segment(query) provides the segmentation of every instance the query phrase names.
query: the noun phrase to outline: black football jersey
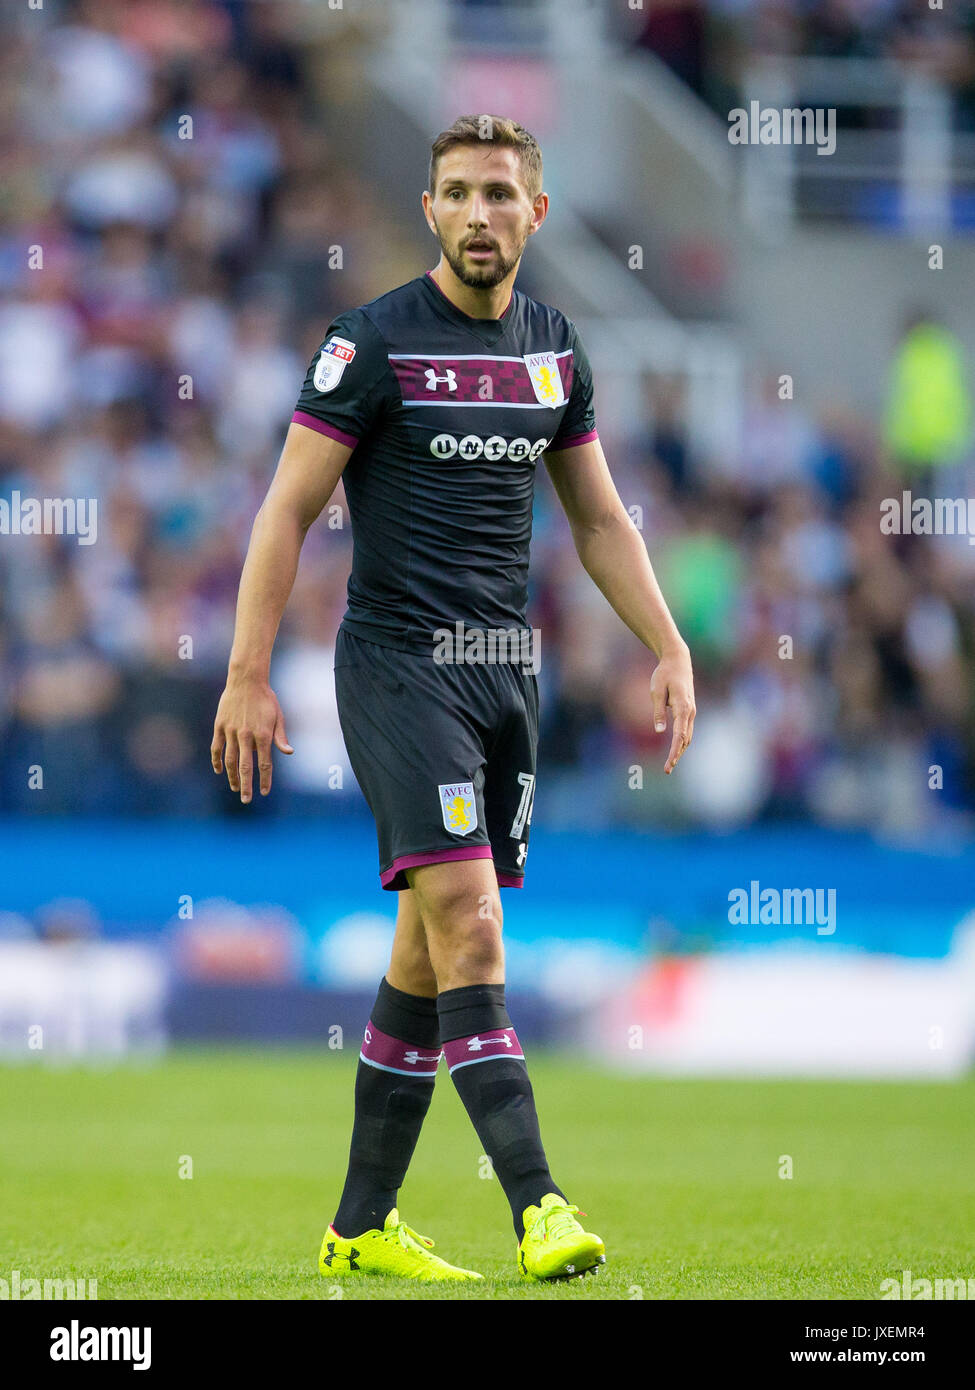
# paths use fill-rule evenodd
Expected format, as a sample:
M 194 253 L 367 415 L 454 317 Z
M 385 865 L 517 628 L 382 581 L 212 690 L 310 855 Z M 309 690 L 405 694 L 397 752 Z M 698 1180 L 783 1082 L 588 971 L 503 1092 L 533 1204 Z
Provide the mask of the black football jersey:
M 397 649 L 430 653 L 442 628 L 524 628 L 535 469 L 543 451 L 570 448 L 596 439 L 591 367 L 573 323 L 560 312 L 516 291 L 499 320 L 471 319 L 446 297 L 429 273 L 333 320 L 309 367 L 293 418 L 354 448 L 343 474 L 352 523 L 353 560 L 343 627 L 355 635 Z

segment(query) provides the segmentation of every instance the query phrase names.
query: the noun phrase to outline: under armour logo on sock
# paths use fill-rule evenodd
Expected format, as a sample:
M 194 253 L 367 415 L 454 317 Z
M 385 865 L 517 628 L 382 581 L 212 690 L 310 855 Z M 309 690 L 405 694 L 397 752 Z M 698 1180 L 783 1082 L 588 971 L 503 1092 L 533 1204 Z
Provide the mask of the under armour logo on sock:
M 435 1078 L 442 1052 L 424 1053 L 419 1047 L 386 1034 L 370 1020 L 365 1032 L 365 1037 L 359 1058 L 365 1063 L 379 1069 L 409 1077 L 431 1081 Z
M 475 1034 L 446 1041 L 443 1046 L 443 1053 L 451 1074 L 459 1067 L 467 1067 L 499 1061 L 507 1062 L 511 1060 L 524 1061 L 524 1055 L 516 1033 L 512 1027 L 502 1029 L 497 1033 Z
M 510 1049 L 513 1045 L 510 1037 L 506 1034 L 503 1034 L 498 1037 L 492 1038 L 481 1038 L 477 1036 L 472 1037 L 467 1040 L 467 1045 L 468 1051 L 475 1052 L 480 1051 L 482 1048 L 491 1044 L 501 1044 Z

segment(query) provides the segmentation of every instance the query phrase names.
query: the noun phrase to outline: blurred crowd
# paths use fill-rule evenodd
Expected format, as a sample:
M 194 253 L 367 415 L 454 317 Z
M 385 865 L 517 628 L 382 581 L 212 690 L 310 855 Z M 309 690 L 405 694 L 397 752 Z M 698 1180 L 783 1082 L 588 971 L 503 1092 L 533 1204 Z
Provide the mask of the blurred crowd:
M 415 274 L 406 239 L 389 222 L 379 191 L 349 170 L 320 89 L 350 80 L 342 22 L 305 4 L 196 0 L 51 0 L 40 10 L 5 11 L 1 49 L 4 199 L 0 211 L 0 498 L 98 498 L 98 543 L 85 548 L 68 536 L 4 536 L 0 545 L 0 800 L 8 809 L 65 813 L 128 810 L 209 815 L 224 803 L 206 764 L 214 709 L 231 639 L 236 585 L 251 523 L 265 491 L 309 360 L 332 315 Z M 310 645 L 333 630 L 341 614 L 346 553 L 327 534 L 311 538 L 287 627 Z
M 927 0 L 641 0 L 638 21 L 630 20 L 637 43 L 656 54 L 685 82 L 723 116 L 743 98 L 740 86 L 745 64 L 757 55 L 797 55 L 815 57 L 895 59 L 943 83 L 952 95 L 956 129 L 975 132 L 975 7 L 969 1 L 935 6 Z M 885 115 L 860 113 L 857 124 L 870 119 L 882 121 Z
M 1 54 L 4 196 L 0 211 L 0 496 L 98 498 L 98 543 L 82 547 L 72 535 L 0 536 L 0 810 L 22 814 L 261 815 L 363 813 L 338 730 L 332 679 L 333 638 L 343 612 L 352 537 L 323 520 L 310 532 L 271 671 L 296 757 L 279 761 L 272 798 L 243 811 L 208 767 L 213 718 L 227 664 L 241 561 L 311 354 L 333 314 L 400 284 L 433 263 L 432 247 L 390 225 L 380 192 L 346 162 L 322 92 L 343 60 L 339 36 L 305 5 L 166 0 L 83 0 L 9 18 Z M 954 384 L 954 431 L 926 437 L 923 418 L 870 420 L 838 410 L 811 415 L 759 375 L 751 382 L 736 467 L 719 469 L 690 450 L 681 381 L 648 378 L 644 430 L 610 461 L 695 658 L 700 712 L 694 747 L 672 780 L 661 776 L 667 745 L 650 731 L 649 660 L 582 571 L 547 480 L 539 484 L 530 619 L 542 632 L 543 725 L 537 814 L 554 824 L 732 824 L 777 817 L 900 830 L 966 818 L 975 806 L 975 549 L 963 538 L 882 535 L 878 503 L 904 486 L 973 496 L 969 369 L 949 333 L 923 321 L 912 325 L 890 370 L 910 372 L 918 332 L 941 343 L 938 371 Z
M 721 468 L 689 448 L 681 381 L 647 379 L 647 431 L 613 464 L 617 487 L 644 533 L 658 579 L 694 657 L 699 714 L 692 748 L 671 780 L 659 775 L 671 739 L 649 728 L 651 666 L 582 573 L 552 512 L 536 531 L 536 570 L 543 554 L 539 606 L 561 658 L 542 729 L 546 756 L 562 760 L 563 813 L 570 822 L 579 809 L 610 821 L 736 825 L 756 819 L 808 820 L 834 826 L 867 826 L 899 835 L 970 825 L 975 801 L 975 549 L 968 534 L 887 534 L 884 513 L 908 514 L 927 498 L 961 499 L 975 534 L 975 461 L 972 436 L 972 368 L 954 334 L 922 313 L 912 317 L 889 366 L 887 410 L 875 421 L 838 404 L 813 412 L 785 396 L 779 378 L 755 376 L 749 386 L 737 461 Z

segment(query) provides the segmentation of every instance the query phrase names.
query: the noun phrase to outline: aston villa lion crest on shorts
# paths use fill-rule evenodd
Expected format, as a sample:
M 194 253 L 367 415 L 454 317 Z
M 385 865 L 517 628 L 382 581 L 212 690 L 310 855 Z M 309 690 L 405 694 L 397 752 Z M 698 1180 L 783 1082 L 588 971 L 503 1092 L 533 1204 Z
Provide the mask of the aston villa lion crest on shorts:
M 322 347 L 313 378 L 316 389 L 323 393 L 332 391 L 338 386 L 345 368 L 354 358 L 356 351 L 355 343 L 334 335 Z
M 443 823 L 449 833 L 465 836 L 477 828 L 477 813 L 473 782 L 440 784 L 438 788 L 441 802 Z
M 548 351 L 524 355 L 524 359 L 532 384 L 536 398 L 541 404 L 555 408 L 565 403 L 566 399 L 558 361 L 554 352 Z

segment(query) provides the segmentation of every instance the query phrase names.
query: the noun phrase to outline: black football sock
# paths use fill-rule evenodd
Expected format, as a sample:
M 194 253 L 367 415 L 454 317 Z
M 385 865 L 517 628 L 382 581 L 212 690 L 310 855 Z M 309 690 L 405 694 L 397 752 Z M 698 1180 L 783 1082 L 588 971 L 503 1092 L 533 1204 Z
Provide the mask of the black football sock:
M 530 1205 L 538 1205 L 542 1196 L 551 1192 L 566 1198 L 551 1176 L 541 1141 L 533 1094 L 524 1056 L 506 1009 L 504 985 L 473 985 L 442 992 L 437 1001 L 440 1023 L 440 1035 L 449 1072 L 510 1204 L 518 1242 L 524 1234 L 523 1211 Z
M 382 1226 L 388 1213 L 394 1207 L 432 1097 L 440 1051 L 437 1005 L 434 999 L 411 995 L 392 987 L 384 977 L 366 1029 L 355 1082 L 355 1114 L 346 1182 L 332 1228 L 343 1238 L 351 1238 Z

